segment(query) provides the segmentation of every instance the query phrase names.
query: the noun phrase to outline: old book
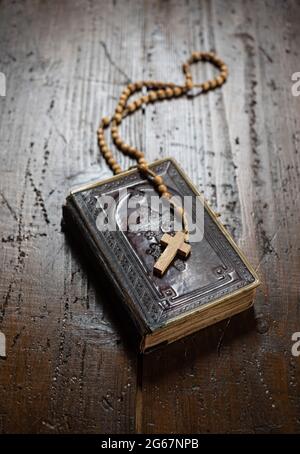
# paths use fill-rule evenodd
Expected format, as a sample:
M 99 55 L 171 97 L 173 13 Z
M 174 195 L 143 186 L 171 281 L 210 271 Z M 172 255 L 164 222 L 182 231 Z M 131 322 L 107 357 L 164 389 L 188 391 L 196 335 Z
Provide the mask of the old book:
M 164 220 L 161 209 L 156 212 L 158 229 L 153 231 L 153 224 L 149 225 L 147 216 L 141 216 L 144 200 L 155 193 L 153 185 L 135 169 L 130 170 L 108 180 L 90 184 L 75 190 L 68 196 L 63 212 L 65 225 L 94 257 L 100 270 L 105 273 L 121 299 L 116 304 L 124 304 L 141 336 L 140 351 L 146 352 L 161 344 L 172 342 L 205 327 L 249 308 L 253 303 L 256 287 L 260 284 L 257 275 L 218 218 L 173 159 L 168 158 L 153 163 L 152 168 L 158 174 L 163 176 L 170 192 L 181 200 L 188 198 L 195 199 L 202 208 L 202 216 L 195 220 L 195 231 L 198 227 L 202 235 L 197 241 L 191 242 L 191 254 L 186 260 L 176 256 L 165 274 L 161 277 L 155 274 L 153 266 L 163 250 L 160 240 L 166 228 L 163 224 Z M 135 208 L 125 209 L 126 202 L 135 198 L 139 199 L 139 211 L 135 228 L 131 230 L 129 221 L 135 214 Z M 198 213 L 196 205 L 192 202 L 191 217 Z M 107 224 L 111 221 L 115 223 L 113 230 L 102 221 L 105 215 Z M 110 199 L 114 204 L 105 203 Z M 145 211 L 149 211 L 148 204 Z

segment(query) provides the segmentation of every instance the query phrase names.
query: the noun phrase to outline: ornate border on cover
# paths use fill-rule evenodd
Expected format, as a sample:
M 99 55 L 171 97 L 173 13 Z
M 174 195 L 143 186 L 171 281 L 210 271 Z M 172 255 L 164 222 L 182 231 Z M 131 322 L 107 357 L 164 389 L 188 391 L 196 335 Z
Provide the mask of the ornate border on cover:
M 163 299 L 159 297 L 155 288 L 151 285 L 150 280 L 138 261 L 134 252 L 129 246 L 121 231 L 113 232 L 105 231 L 101 232 L 94 228 L 95 232 L 101 242 L 102 254 L 108 258 L 110 266 L 116 275 L 121 275 L 120 279 L 126 289 L 127 294 L 132 298 L 139 309 L 152 328 L 163 324 L 174 317 L 220 298 L 253 282 L 254 278 L 242 260 L 226 239 L 208 212 L 205 212 L 205 221 L 208 241 L 214 244 L 214 248 L 222 251 L 226 260 L 238 274 L 239 279 L 228 284 L 218 291 L 213 292 L 213 288 L 203 296 L 203 288 L 178 298 L 178 303 L 174 306 L 170 304 L 174 297 L 172 296 L 168 299 L 165 294 Z M 96 190 L 98 195 L 110 192 L 125 186 L 130 186 L 145 181 L 137 172 L 121 178 L 75 194 L 75 198 L 79 197 L 85 207 L 85 213 L 89 219 L 90 225 L 94 225 L 94 220 L 91 214 L 91 207 L 87 204 L 83 193 Z M 167 173 L 182 195 L 195 195 L 192 189 L 183 178 L 170 160 L 153 166 L 156 173 L 162 174 Z M 229 247 L 225 247 L 224 240 L 228 243 Z

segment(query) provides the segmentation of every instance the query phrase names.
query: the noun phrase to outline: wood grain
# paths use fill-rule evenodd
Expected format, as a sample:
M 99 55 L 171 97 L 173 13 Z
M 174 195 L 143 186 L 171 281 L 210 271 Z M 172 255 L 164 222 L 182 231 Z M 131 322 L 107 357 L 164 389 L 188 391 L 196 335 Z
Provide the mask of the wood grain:
M 299 300 L 300 238 L 299 234 L 300 152 L 300 103 L 291 93 L 291 75 L 299 70 L 299 37 L 300 5 L 296 0 L 282 1 L 185 1 L 37 1 L 12 2 L 5 0 L 0 3 L 0 70 L 7 78 L 7 95 L 0 99 L 0 122 L 1 168 L 0 191 L 1 272 L 0 329 L 7 338 L 7 359 L 0 359 L 0 433 L 52 433 L 185 432 L 224 432 L 241 433 L 300 432 L 300 359 L 291 355 L 292 333 L 300 331 Z M 181 64 L 193 50 L 214 50 L 228 63 L 230 78 L 223 89 L 204 95 L 154 105 L 124 122 L 121 133 L 128 142 L 144 149 L 149 160 L 172 155 L 211 202 L 258 271 L 263 283 L 253 310 L 227 320 L 144 358 L 136 356 L 123 331 L 124 319 L 111 311 L 110 302 L 113 297 L 60 231 L 61 206 L 70 187 L 89 180 L 110 175 L 99 155 L 96 144 L 96 131 L 100 117 L 111 112 L 123 86 L 131 80 L 148 79 L 182 82 Z M 201 81 L 211 73 L 209 67 L 198 65 L 194 70 L 194 77 Z M 120 157 L 124 169 L 130 164 L 128 158 Z

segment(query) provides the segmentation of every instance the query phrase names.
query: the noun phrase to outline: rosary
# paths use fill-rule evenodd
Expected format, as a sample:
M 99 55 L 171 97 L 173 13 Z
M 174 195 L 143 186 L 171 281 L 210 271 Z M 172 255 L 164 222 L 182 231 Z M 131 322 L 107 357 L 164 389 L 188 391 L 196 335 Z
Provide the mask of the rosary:
M 228 77 L 228 69 L 224 62 L 212 52 L 193 52 L 191 56 L 188 60 L 182 67 L 185 77 L 185 84 L 181 86 L 171 82 L 149 81 L 139 81 L 134 83 L 130 83 L 123 91 L 120 97 L 114 114 L 111 118 L 107 117 L 102 118 L 100 126 L 97 131 L 99 149 L 107 164 L 116 175 L 123 172 L 120 166 L 114 158 L 111 151 L 108 147 L 104 133 L 105 129 L 111 128 L 111 137 L 117 149 L 125 155 L 129 156 L 137 161 L 137 167 L 140 172 L 149 179 L 160 196 L 169 200 L 175 213 L 181 217 L 182 221 L 182 231 L 178 231 L 174 237 L 166 233 L 161 237 L 161 244 L 166 247 L 163 253 L 154 265 L 154 272 L 160 276 L 163 275 L 178 253 L 183 258 L 187 258 L 191 251 L 191 247 L 188 243 L 188 229 L 187 220 L 183 208 L 176 205 L 171 196 L 165 183 L 162 176 L 156 174 L 150 169 L 143 152 L 128 144 L 123 141 L 119 134 L 119 127 L 123 119 L 149 103 L 179 97 L 185 95 L 193 88 L 201 88 L 201 94 L 222 86 Z M 193 83 L 192 75 L 190 69 L 190 65 L 200 61 L 209 62 L 219 69 L 219 75 L 212 79 L 202 83 Z M 141 91 L 144 87 L 148 90 L 147 94 L 140 97 L 129 103 L 128 102 L 131 96 Z

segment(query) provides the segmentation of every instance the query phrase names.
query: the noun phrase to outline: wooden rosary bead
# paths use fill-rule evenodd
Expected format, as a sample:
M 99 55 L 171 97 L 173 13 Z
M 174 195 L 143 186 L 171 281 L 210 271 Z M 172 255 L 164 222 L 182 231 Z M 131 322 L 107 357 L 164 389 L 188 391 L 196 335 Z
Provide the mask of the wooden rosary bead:
M 158 89 L 166 85 L 164 84 L 166 83 L 159 81 L 155 81 L 155 83 L 154 87 Z
M 140 171 L 144 172 L 148 171 L 148 164 L 146 163 L 142 163 L 138 165 L 139 170 L 142 170 Z
M 149 98 L 148 95 L 145 95 L 140 98 L 143 104 L 147 104 L 149 102 Z
M 143 101 L 144 104 L 148 104 L 150 101 L 149 95 L 146 95 L 142 97 Z
M 166 92 L 166 96 L 169 98 L 173 97 L 174 93 L 173 89 L 169 87 L 164 91 Z
M 186 81 L 186 85 L 187 89 L 192 89 L 193 88 L 193 84 L 192 80 L 188 79 Z
M 110 119 L 107 115 L 106 117 L 103 117 L 101 121 L 102 126 L 106 127 L 107 126 L 110 124 Z
M 144 158 L 144 153 L 138 150 L 137 151 L 136 149 L 134 154 L 136 158 L 136 159 L 140 160 L 138 159 Z
M 119 104 L 116 108 L 116 113 L 120 113 L 120 115 L 123 111 L 123 106 L 122 106 Z
M 124 89 L 122 95 L 127 99 L 129 97 L 131 93 L 129 89 L 128 88 L 128 87 Z
M 119 105 L 122 109 L 122 113 L 124 109 L 127 101 L 125 100 L 123 100 L 119 99 L 119 102 L 118 107 Z
M 121 149 L 124 154 L 127 154 L 129 150 L 130 146 L 126 143 L 123 142 L 121 145 Z
M 119 99 L 119 104 L 121 105 L 125 105 L 127 101 L 128 97 L 124 95 L 121 95 Z
M 169 199 L 171 198 L 171 194 L 167 191 L 163 193 L 162 192 L 162 197 L 168 199 Z
M 110 158 L 112 158 L 112 154 L 111 151 L 107 150 L 108 151 L 103 152 L 103 157 L 107 160 Z
M 201 87 L 202 87 L 203 92 L 204 91 L 208 91 L 210 88 L 210 82 L 204 82 Z
M 220 87 L 222 85 L 224 81 L 223 77 L 219 76 L 216 78 L 217 85 L 218 84 Z
M 174 95 L 174 96 L 178 96 L 182 95 L 183 92 L 181 87 L 176 87 L 173 89 Z
M 115 114 L 114 118 L 117 124 L 119 124 L 120 123 L 122 119 L 122 115 L 120 114 Z
M 102 149 L 106 144 L 106 143 L 104 139 L 100 139 L 99 141 L 99 145 Z
M 201 57 L 201 53 L 199 52 L 193 52 L 192 55 L 193 62 L 195 62 L 199 61 Z
M 111 167 L 114 172 L 121 170 L 121 166 L 120 168 L 119 164 L 116 163 L 111 166 Z
M 136 88 L 135 84 L 131 83 L 126 87 L 131 91 L 129 92 L 134 93 L 136 89 Z
M 223 65 L 223 61 L 220 59 L 216 57 L 214 61 L 214 62 L 219 68 Z
M 161 176 L 157 175 L 153 178 L 153 180 L 154 184 L 158 186 L 162 184 L 163 184 L 163 178 Z
M 157 189 L 158 189 L 159 193 L 160 193 L 162 194 L 167 192 L 167 188 L 164 184 L 160 184 Z
M 129 113 L 133 113 L 136 109 L 136 107 L 134 103 L 132 103 L 128 105 L 127 108 L 127 109 Z
M 122 171 L 121 167 L 120 167 L 113 172 L 117 175 L 121 173 L 122 173 Z
M 135 147 L 131 146 L 130 147 L 129 145 L 128 154 L 134 156 L 136 151 L 137 151 Z
M 139 81 L 135 83 L 136 90 L 141 90 L 143 86 L 143 81 Z
M 148 96 L 150 101 L 153 102 L 157 100 L 157 93 L 153 91 L 149 92 Z
M 109 157 L 107 160 L 108 165 L 111 166 L 116 163 L 115 159 L 113 157 Z
M 136 109 L 140 108 L 142 104 L 142 102 L 141 98 L 138 99 L 134 101 L 134 102 Z
M 117 137 L 114 142 L 115 142 L 115 143 L 117 147 L 121 147 L 121 146 L 123 142 L 121 138 L 119 137 Z
M 160 99 L 160 100 L 165 98 L 166 97 L 166 93 L 165 90 L 161 89 L 157 92 L 158 99 Z
M 217 87 L 217 83 L 215 79 L 214 79 L 210 81 L 209 80 L 210 89 L 215 89 Z
M 138 164 L 146 164 L 147 163 L 145 159 L 142 157 L 138 159 Z

